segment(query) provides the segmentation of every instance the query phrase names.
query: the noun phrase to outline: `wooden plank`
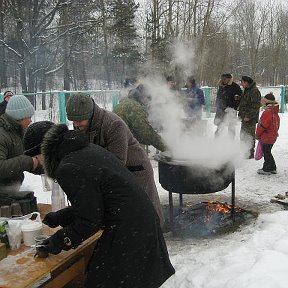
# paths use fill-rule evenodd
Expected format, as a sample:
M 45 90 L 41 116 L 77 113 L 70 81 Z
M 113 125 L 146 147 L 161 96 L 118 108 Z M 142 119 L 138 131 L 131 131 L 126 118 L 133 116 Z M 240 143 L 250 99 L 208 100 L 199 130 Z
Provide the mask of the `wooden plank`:
M 12 251 L 8 249 L 8 257 L 0 261 L 0 288 L 18 288 L 43 287 L 44 283 L 52 279 L 60 277 L 56 287 L 61 287 L 66 285 L 59 286 L 59 281 L 62 283 L 75 279 L 75 282 L 79 281 L 79 283 L 83 282 L 85 271 L 97 241 L 102 234 L 102 230 L 98 232 L 85 241 L 76 249 L 72 249 L 68 251 L 63 251 L 57 255 L 50 255 L 46 259 L 34 258 L 35 252 L 35 248 L 30 248 L 22 245 L 20 249 Z M 47 204 L 38 204 L 38 209 L 43 220 L 45 215 L 51 211 L 51 205 Z M 45 225 L 44 224 L 43 234 L 50 235 L 54 234 L 59 228 L 52 229 Z M 66 269 L 72 274 L 67 277 Z M 82 287 L 78 283 L 76 287 Z
M 79 255 L 85 257 L 91 255 L 98 239 L 101 235 L 103 231 L 98 231 L 97 233 L 85 241 L 78 247 L 76 249 L 72 249 L 68 251 L 63 251 L 57 255 L 50 255 L 46 258 L 34 258 L 35 248 L 22 247 L 19 252 L 12 250 L 9 256 L 0 262 L 0 288 L 19 288 L 30 287 L 51 273 L 51 277 L 53 278 L 54 272 L 66 265 L 75 259 L 79 259 Z M 90 259 L 84 259 L 86 265 Z M 57 272 L 55 276 L 57 276 Z
M 69 267 L 68 267 L 61 273 L 46 284 L 42 287 L 49 288 L 56 288 L 63 287 L 67 284 L 69 283 L 76 278 L 80 279 L 80 284 L 81 282 L 83 283 L 84 282 L 85 268 L 85 261 L 83 256 L 79 260 Z

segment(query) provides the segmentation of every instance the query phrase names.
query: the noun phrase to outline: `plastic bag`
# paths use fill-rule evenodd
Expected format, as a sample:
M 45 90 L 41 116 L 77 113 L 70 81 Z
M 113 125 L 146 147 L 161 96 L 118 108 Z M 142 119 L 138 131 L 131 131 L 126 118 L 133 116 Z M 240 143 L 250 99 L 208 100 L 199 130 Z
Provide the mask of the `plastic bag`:
M 263 156 L 263 143 L 259 141 L 258 141 L 254 157 L 256 161 L 257 160 L 260 160 Z
M 1 243 L 5 243 L 7 248 L 9 247 L 9 242 L 8 237 L 6 231 L 6 225 L 9 223 L 5 220 L 0 220 L 0 241 Z

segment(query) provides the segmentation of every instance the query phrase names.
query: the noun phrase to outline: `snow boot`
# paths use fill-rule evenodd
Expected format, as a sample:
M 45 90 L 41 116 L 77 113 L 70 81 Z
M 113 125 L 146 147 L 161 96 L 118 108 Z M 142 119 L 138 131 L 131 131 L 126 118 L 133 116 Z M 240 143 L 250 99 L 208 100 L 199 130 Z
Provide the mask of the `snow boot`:
M 257 172 L 258 174 L 263 175 L 270 175 L 273 174 L 269 171 L 265 171 L 262 169 L 258 169 Z

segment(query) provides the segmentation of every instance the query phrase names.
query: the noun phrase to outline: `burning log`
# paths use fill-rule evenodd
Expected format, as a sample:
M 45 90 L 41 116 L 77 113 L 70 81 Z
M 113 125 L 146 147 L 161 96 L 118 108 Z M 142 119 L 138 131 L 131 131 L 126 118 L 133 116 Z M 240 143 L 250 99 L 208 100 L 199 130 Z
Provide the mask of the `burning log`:
M 218 234 L 237 227 L 246 219 L 250 219 L 253 215 L 244 210 L 237 206 L 233 208 L 231 204 L 226 203 L 216 202 L 201 202 L 192 206 L 190 205 L 183 208 L 179 214 L 175 217 L 174 222 L 173 230 L 176 235 L 180 236 L 184 236 L 207 237 Z M 234 216 L 231 215 L 231 209 L 234 209 Z

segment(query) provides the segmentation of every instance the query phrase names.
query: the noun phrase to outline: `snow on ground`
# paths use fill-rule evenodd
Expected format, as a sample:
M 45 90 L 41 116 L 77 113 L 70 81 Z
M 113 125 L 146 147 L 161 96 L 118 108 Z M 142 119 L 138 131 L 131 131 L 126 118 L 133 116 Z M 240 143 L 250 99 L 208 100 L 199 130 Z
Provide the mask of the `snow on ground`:
M 256 174 L 257 169 L 262 168 L 263 160 L 256 161 L 252 159 L 245 161 L 242 167 L 236 169 L 236 205 L 259 213 L 258 218 L 248 224 L 242 226 L 234 233 L 222 235 L 208 239 L 179 239 L 170 234 L 165 235 L 171 261 L 176 270 L 176 274 L 169 279 L 163 284 L 161 288 L 243 288 L 283 288 L 288 286 L 286 278 L 288 271 L 288 213 L 282 205 L 270 203 L 270 199 L 277 194 L 284 194 L 288 189 L 287 185 L 288 167 L 287 161 L 288 157 L 288 131 L 287 127 L 288 113 L 280 114 L 281 120 L 280 135 L 272 150 L 278 169 L 278 174 L 267 176 Z M 26 173 L 22 189 L 35 191 L 38 201 L 44 203 L 50 203 L 50 192 L 42 192 L 41 177 Z M 201 195 L 184 195 L 184 201 L 195 203 L 208 200 L 226 202 L 230 202 L 231 192 L 230 186 L 223 191 L 211 194 Z M 168 204 L 168 193 L 161 186 L 158 181 L 157 162 L 152 161 L 161 202 L 164 206 Z M 175 203 L 177 203 L 178 195 L 174 193 Z M 209 121 L 211 128 L 212 117 Z

